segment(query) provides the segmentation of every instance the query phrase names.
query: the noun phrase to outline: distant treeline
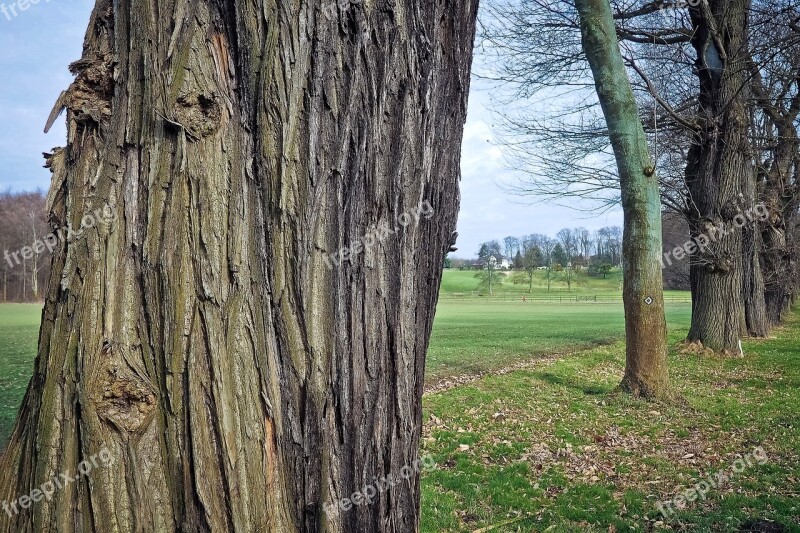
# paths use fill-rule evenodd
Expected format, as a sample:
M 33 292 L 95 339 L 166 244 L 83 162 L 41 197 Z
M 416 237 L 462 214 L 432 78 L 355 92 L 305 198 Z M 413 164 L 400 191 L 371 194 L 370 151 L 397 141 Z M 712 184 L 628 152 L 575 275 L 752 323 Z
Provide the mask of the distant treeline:
M 493 240 L 482 244 L 475 260 L 453 257 L 448 258 L 445 265 L 452 268 L 483 269 L 489 257 L 494 256 L 500 265 L 503 258 L 508 260 L 510 269 L 524 270 L 529 262 L 534 267 L 553 265 L 565 266 L 569 263 L 575 266 L 589 267 L 590 275 L 604 275 L 604 265 L 613 266 L 622 266 L 622 245 L 623 229 L 617 226 L 610 226 L 592 232 L 584 228 L 565 228 L 559 231 L 554 238 L 543 234 L 531 234 L 520 237 L 508 236 L 501 241 Z M 689 228 L 684 218 L 665 213 L 663 219 L 663 248 L 665 256 L 677 246 L 681 245 L 689 240 Z M 664 286 L 668 289 L 690 290 L 689 261 L 668 261 L 663 264 Z M 535 252 L 529 255 L 529 251 Z
M 41 300 L 45 284 L 49 274 L 51 255 L 47 247 L 35 244 L 42 241 L 43 237 L 51 232 L 45 213 L 46 196 L 40 191 L 18 193 L 6 192 L 0 193 L 0 254 L 0 302 L 31 302 Z

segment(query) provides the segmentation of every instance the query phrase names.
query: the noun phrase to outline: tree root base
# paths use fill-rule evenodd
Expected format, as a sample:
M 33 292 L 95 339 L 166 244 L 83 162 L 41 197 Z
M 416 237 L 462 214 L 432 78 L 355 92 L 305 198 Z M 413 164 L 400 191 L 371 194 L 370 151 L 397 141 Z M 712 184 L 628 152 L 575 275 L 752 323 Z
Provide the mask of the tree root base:
M 718 351 L 706 346 L 700 341 L 688 341 L 688 340 L 680 344 L 679 353 L 683 355 L 691 355 L 714 356 L 729 358 L 743 358 L 744 354 L 739 351 L 724 350 Z

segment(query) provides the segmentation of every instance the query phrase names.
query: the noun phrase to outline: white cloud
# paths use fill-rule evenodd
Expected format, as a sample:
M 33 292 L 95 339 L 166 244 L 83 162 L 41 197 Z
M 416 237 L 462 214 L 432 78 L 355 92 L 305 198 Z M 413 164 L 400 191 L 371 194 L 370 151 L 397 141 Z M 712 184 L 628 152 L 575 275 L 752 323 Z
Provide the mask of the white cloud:
M 537 198 L 526 197 L 504 191 L 502 185 L 515 183 L 521 176 L 504 165 L 503 150 L 497 141 L 494 130 L 491 110 L 491 100 L 486 91 L 486 85 L 479 80 L 473 80 L 468 119 L 465 128 L 462 155 L 461 210 L 458 223 L 459 239 L 457 245 L 459 249 L 453 256 L 471 257 L 476 255 L 481 243 L 493 239 L 500 240 L 508 235 L 519 236 L 532 233 L 544 233 L 553 235 L 563 227 L 583 226 L 591 229 L 612 225 L 622 225 L 621 210 L 600 214 L 576 210 Z M 571 200 L 570 205 L 588 207 L 588 203 Z

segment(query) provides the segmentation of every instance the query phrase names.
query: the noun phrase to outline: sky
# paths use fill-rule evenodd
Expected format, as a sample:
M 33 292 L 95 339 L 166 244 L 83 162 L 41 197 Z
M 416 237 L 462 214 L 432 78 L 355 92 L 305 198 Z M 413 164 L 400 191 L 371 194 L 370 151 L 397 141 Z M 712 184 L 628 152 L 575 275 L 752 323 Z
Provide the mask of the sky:
M 43 132 L 44 126 L 58 96 L 73 80 L 66 66 L 79 58 L 93 0 L 40 0 L 22 12 L 16 4 L 19 0 L 0 0 L 0 143 L 0 190 L 49 190 L 50 174 L 43 166 L 42 153 L 65 143 L 64 121 L 60 119 L 46 136 Z M 621 210 L 595 215 L 535 198 L 520 197 L 505 191 L 501 184 L 515 183 L 520 177 L 504 166 L 502 150 L 493 132 L 495 122 L 487 86 L 478 79 L 473 80 L 462 154 L 461 208 L 458 224 L 459 237 L 455 256 L 467 258 L 476 256 L 481 244 L 489 240 L 535 233 L 554 235 L 560 228 L 581 226 L 591 229 L 622 224 Z

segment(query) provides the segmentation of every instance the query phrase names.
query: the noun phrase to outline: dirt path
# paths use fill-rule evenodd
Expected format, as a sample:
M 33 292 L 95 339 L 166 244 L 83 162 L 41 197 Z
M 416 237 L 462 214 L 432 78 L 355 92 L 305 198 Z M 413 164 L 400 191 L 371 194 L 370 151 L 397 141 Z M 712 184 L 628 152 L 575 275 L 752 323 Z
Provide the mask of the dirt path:
M 440 393 L 458 387 L 473 383 L 487 376 L 494 375 L 505 375 L 516 371 L 532 369 L 548 365 L 567 356 L 577 354 L 597 348 L 597 346 L 588 349 L 555 353 L 538 356 L 534 359 L 522 361 L 510 365 L 473 374 L 465 374 L 454 376 L 450 376 L 439 378 L 434 382 L 425 386 L 424 391 L 424 395 Z

